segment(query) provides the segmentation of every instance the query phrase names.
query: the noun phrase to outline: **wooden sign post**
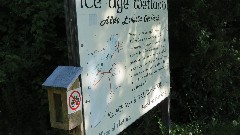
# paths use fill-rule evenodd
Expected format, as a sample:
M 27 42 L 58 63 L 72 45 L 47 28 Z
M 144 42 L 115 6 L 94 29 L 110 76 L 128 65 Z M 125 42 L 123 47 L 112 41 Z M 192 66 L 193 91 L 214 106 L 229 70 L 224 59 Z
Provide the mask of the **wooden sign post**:
M 160 104 L 161 104 L 162 114 L 162 120 L 164 125 L 165 125 L 169 135 L 171 132 L 171 127 L 170 112 L 170 96 L 169 96 L 163 100 Z
M 72 66 L 80 66 L 79 49 L 78 43 L 78 39 L 77 30 L 78 32 L 77 26 L 76 9 L 76 5 L 75 0 L 64 0 L 65 17 L 66 27 L 67 40 L 68 48 L 68 55 L 69 65 Z M 84 126 L 84 122 L 83 111 L 81 111 L 81 118 L 80 125 L 70 131 L 71 134 L 74 135 L 84 135 L 85 133 Z M 81 79 L 81 75 L 79 78 L 80 82 L 80 84 L 82 83 Z
M 76 1 L 74 0 L 64 0 L 65 15 L 66 29 L 67 39 L 68 51 L 68 55 L 69 65 L 72 66 L 80 66 L 79 50 L 78 39 L 77 19 L 76 12 Z

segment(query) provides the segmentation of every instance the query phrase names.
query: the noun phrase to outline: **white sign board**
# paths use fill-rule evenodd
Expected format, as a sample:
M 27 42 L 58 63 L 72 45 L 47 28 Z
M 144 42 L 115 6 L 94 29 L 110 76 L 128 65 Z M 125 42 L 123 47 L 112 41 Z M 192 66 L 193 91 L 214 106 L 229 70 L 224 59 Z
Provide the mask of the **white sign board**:
M 71 114 L 76 112 L 80 110 L 81 110 L 82 106 L 82 101 L 81 90 L 79 87 L 78 89 L 72 90 L 67 91 L 67 100 L 68 110 L 68 114 Z
M 169 58 L 168 23 L 168 19 L 167 0 L 76 0 L 77 19 L 80 60 L 80 65 L 85 69 L 82 75 L 83 103 L 84 109 L 85 129 L 87 135 L 101 135 L 116 134 L 120 132 L 159 103 L 169 95 L 170 89 Z

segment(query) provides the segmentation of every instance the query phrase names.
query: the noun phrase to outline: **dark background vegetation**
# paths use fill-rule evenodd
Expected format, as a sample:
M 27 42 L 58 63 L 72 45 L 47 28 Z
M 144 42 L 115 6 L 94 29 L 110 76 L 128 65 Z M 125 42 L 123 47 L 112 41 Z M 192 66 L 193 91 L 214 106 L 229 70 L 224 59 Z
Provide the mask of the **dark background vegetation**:
M 203 124 L 213 120 L 223 121 L 239 119 L 240 107 L 240 10 L 240 0 L 168 0 L 169 12 L 169 28 L 171 80 L 171 118 L 173 123 L 182 124 L 191 123 L 195 121 L 201 121 Z M 68 65 L 67 52 L 64 6 L 63 0 L 0 0 L 0 107 L 0 134 L 26 135 L 43 134 L 62 134 L 61 130 L 54 129 L 50 127 L 49 118 L 47 92 L 42 89 L 41 85 L 51 72 L 59 65 Z M 130 133 L 135 130 L 141 130 L 141 134 L 161 134 L 159 127 L 159 119 L 160 117 L 159 108 L 158 106 L 151 111 L 125 131 Z

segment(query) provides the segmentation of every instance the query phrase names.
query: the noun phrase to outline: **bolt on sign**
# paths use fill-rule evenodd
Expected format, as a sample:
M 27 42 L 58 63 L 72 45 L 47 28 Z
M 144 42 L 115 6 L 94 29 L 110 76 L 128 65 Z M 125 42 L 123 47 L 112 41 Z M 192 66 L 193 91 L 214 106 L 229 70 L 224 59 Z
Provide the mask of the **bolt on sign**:
M 167 97 L 169 96 L 170 90 L 169 55 L 168 24 L 168 15 L 167 0 L 76 0 L 77 23 L 78 31 L 78 36 L 80 59 L 80 65 L 85 69 L 81 76 L 82 80 L 83 103 L 84 111 L 85 131 L 87 135 L 95 135 L 118 134 L 135 121 Z M 78 101 L 73 101 L 77 107 Z

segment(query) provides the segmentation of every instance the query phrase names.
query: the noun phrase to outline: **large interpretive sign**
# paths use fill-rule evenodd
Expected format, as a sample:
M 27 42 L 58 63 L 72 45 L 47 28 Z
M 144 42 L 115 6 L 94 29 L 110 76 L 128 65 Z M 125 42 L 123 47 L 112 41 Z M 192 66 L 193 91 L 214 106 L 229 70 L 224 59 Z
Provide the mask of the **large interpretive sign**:
M 85 129 L 87 135 L 101 135 L 116 134 L 120 132 L 167 97 L 169 96 L 170 88 L 169 57 L 168 24 L 168 19 L 167 0 L 76 0 L 77 20 L 80 60 L 80 64 L 83 68 L 82 79 L 83 102 L 84 110 Z

